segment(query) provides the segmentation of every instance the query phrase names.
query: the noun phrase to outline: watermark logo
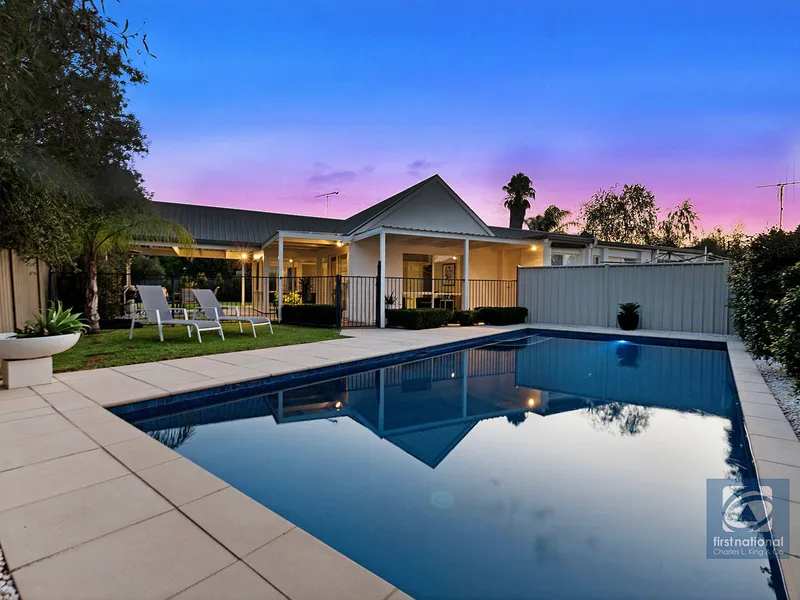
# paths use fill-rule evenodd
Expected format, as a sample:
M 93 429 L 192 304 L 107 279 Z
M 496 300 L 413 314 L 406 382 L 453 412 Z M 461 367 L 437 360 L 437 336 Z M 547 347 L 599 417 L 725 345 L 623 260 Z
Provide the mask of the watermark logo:
M 707 558 L 788 558 L 790 526 L 789 519 L 789 479 L 747 479 L 740 482 L 726 479 L 708 479 L 707 484 Z

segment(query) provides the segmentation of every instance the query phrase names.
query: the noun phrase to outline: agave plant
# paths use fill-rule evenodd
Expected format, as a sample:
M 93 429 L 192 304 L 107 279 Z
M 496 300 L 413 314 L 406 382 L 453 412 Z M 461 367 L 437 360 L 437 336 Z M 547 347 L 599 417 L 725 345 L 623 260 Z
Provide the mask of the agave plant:
M 35 315 L 34 319 L 27 321 L 23 330 L 22 335 L 29 337 L 36 337 L 60 335 L 64 335 L 83 332 L 88 329 L 88 325 L 80 320 L 82 313 L 72 313 L 72 309 L 64 309 L 60 300 L 56 303 L 50 303 L 48 307 L 45 311 L 38 311 Z

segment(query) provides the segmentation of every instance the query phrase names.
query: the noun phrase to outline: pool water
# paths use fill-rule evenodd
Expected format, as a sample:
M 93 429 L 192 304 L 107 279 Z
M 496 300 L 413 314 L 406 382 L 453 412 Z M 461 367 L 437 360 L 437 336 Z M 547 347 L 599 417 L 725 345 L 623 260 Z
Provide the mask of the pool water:
M 193 410 L 157 416 L 134 424 L 417 599 L 562 599 L 717 598 L 754 600 L 783 597 L 770 573 L 777 569 L 766 560 L 710 560 L 706 558 L 706 479 L 752 475 L 726 353 L 720 350 L 535 336 L 518 341 L 494 344 L 263 395 L 251 395 Z

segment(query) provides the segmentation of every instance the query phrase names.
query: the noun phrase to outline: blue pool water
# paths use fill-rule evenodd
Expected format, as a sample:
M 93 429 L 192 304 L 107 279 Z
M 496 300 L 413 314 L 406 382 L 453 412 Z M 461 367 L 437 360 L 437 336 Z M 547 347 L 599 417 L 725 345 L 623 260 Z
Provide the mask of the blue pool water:
M 132 422 L 153 436 L 418 599 L 561 599 L 718 598 L 755 600 L 782 597 L 770 574 L 776 568 L 765 560 L 707 560 L 706 555 L 706 479 L 750 475 L 750 466 L 726 353 L 717 350 L 534 336 L 521 340 L 470 349 L 267 394 L 238 392 L 237 399 L 208 398 L 214 404 L 192 410 L 160 409 L 160 414 Z

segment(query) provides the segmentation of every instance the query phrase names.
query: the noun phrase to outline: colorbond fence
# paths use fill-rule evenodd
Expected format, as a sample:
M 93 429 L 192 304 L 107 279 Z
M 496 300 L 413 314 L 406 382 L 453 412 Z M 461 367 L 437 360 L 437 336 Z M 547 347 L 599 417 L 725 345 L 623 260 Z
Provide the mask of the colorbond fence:
M 23 261 L 15 252 L 8 250 L 0 250 L 0 333 L 11 332 L 24 326 L 25 321 L 33 318 L 34 313 L 45 306 L 48 293 L 48 285 L 49 269 L 46 264 L 38 260 L 27 262 Z
M 727 276 L 729 267 L 728 261 L 699 263 L 610 264 L 606 265 L 518 268 L 518 303 L 529 308 L 528 323 L 617 327 L 616 318 L 619 303 L 636 302 L 640 304 L 640 328 L 644 329 L 723 334 L 733 333 L 729 317 Z

